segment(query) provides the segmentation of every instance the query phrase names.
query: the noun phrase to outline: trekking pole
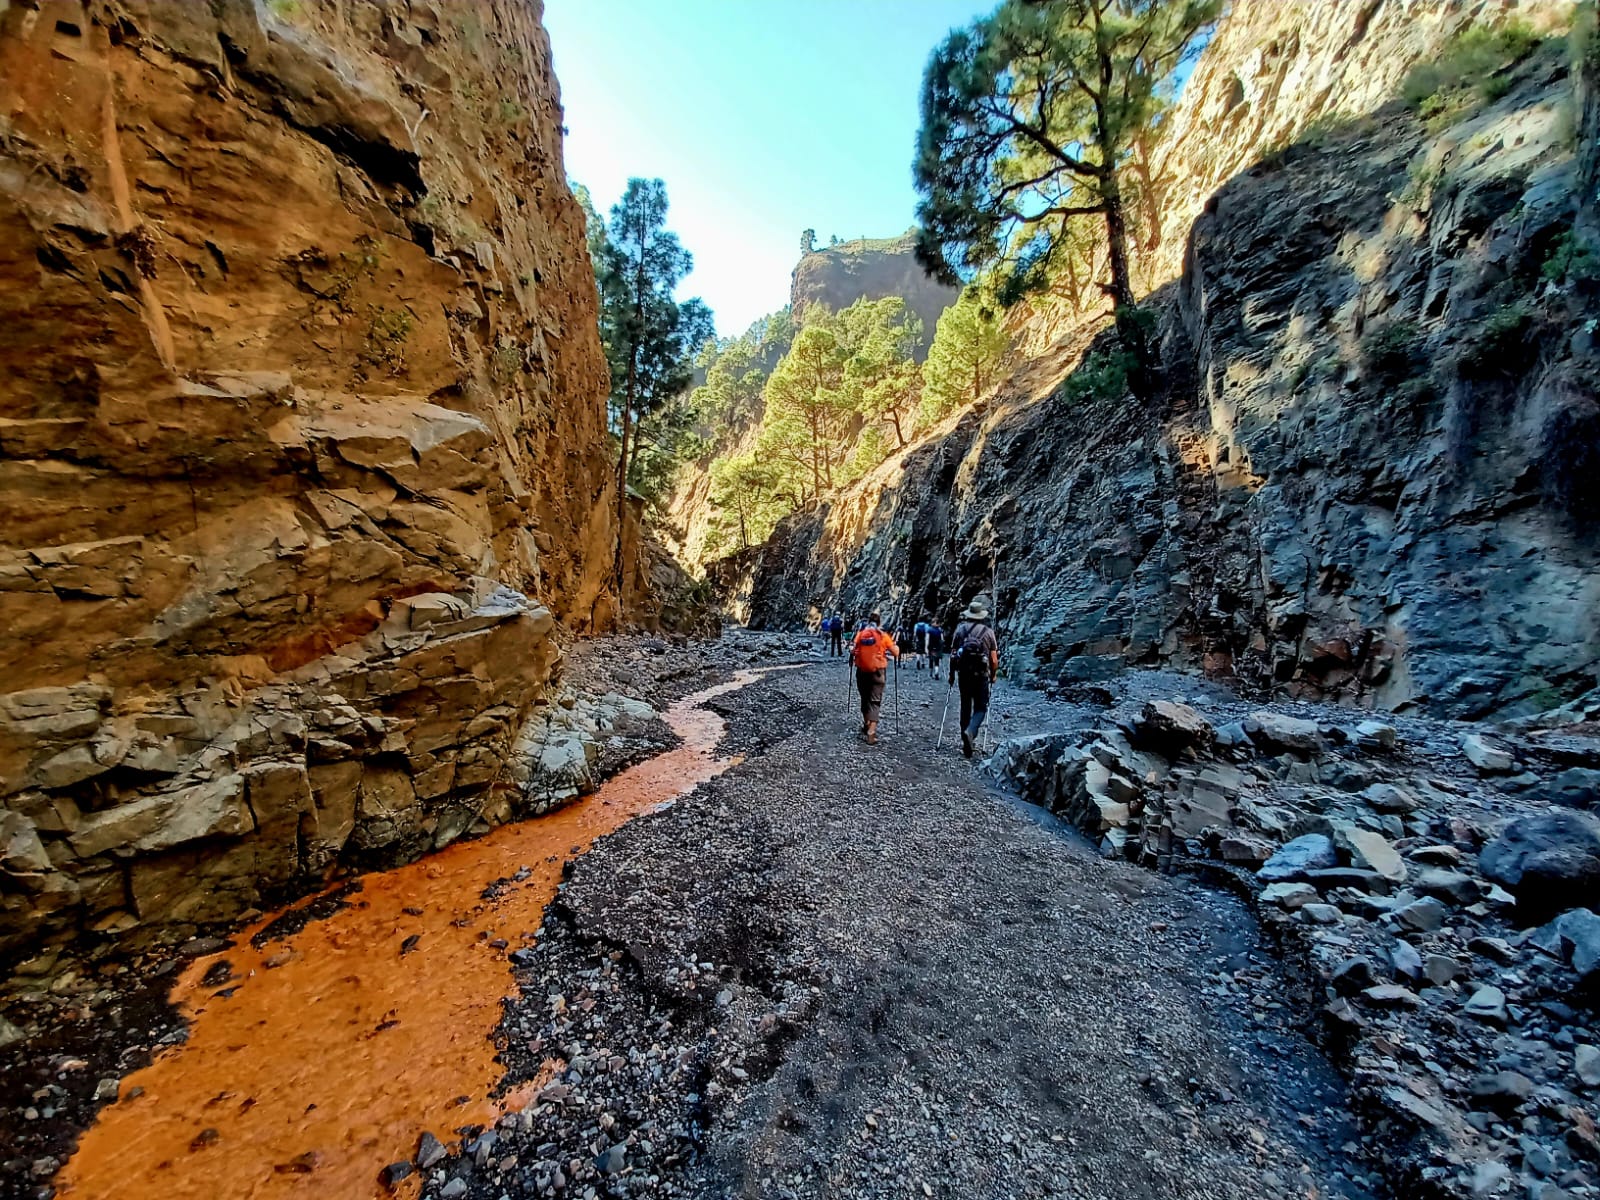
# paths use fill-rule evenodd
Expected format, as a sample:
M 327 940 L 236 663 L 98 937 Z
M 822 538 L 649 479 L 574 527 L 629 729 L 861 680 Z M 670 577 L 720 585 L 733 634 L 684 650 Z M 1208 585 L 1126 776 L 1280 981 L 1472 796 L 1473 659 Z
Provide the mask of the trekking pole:
M 952 689 L 951 683 L 947 680 L 947 689 L 942 712 L 938 740 L 936 746 L 936 751 L 942 749 L 942 742 L 949 706 L 950 696 Z
M 895 726 L 897 735 L 902 732 L 902 725 L 898 684 L 899 656 L 895 656 L 894 682 Z

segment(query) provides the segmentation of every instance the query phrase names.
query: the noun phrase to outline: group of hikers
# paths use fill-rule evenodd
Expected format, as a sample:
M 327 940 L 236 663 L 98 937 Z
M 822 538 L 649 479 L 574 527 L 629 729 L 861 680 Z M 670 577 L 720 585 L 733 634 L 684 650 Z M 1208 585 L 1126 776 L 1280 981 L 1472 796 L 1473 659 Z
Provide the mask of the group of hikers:
M 873 611 L 854 634 L 847 651 L 859 693 L 862 719 L 861 734 L 868 743 L 876 743 L 890 660 L 908 658 L 919 671 L 925 662 L 932 677 L 938 675 L 948 648 L 947 686 L 959 687 L 961 748 L 964 756 L 970 758 L 990 704 L 992 689 L 999 667 L 998 640 L 991 625 L 988 599 L 980 594 L 968 605 L 949 639 L 935 621 L 918 621 L 909 629 L 885 629 L 880 611 Z M 836 612 L 822 620 L 819 627 L 831 656 L 845 657 L 843 614 Z M 910 649 L 901 649 L 903 640 Z

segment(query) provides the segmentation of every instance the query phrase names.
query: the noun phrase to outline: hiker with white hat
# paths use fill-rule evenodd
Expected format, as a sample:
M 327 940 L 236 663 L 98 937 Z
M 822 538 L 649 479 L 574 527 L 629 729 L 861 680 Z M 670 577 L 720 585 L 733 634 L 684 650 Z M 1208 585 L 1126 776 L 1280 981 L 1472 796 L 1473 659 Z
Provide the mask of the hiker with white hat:
M 962 614 L 951 641 L 949 680 L 959 683 L 962 750 L 964 757 L 971 758 L 978 732 L 988 710 L 992 685 L 998 673 L 999 660 L 996 634 L 988 623 L 990 614 L 987 596 L 981 595 L 974 598 Z

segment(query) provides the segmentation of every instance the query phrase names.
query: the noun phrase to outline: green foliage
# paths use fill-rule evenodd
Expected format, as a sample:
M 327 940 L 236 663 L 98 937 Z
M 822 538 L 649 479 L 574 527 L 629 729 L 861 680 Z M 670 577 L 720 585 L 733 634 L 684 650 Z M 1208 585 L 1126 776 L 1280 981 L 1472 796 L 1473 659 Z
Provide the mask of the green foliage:
M 793 507 L 791 499 L 782 489 L 782 471 L 779 465 L 757 451 L 717 460 L 711 468 L 709 500 L 716 511 L 708 540 L 711 549 L 743 549 L 766 540 L 775 526 Z
M 924 76 L 918 149 L 912 172 L 919 192 L 917 253 L 924 265 L 951 281 L 970 278 L 975 271 L 996 270 L 1009 281 L 1000 294 L 1012 299 L 1055 272 L 1074 241 L 1074 219 L 1093 214 L 1104 221 L 1112 297 L 1122 309 L 1134 302 L 1127 246 L 1128 198 L 1135 188 L 1125 177 L 1133 148 L 1148 136 L 1172 87 L 1176 71 L 1222 8 L 1218 0 L 1007 0 L 993 14 L 954 32 L 935 50 Z M 1136 328 L 1119 323 L 1119 336 L 1144 366 L 1149 353 Z
M 1458 361 L 1459 372 L 1467 377 L 1485 379 L 1520 373 L 1531 354 L 1528 335 L 1535 319 L 1534 307 L 1525 299 L 1501 305 L 1462 338 Z
M 301 8 L 300 0 L 268 0 L 267 7 L 272 14 L 281 19 L 288 19 L 298 14 Z
M 528 114 L 526 109 L 516 98 L 502 97 L 499 101 L 496 112 L 500 124 L 508 126 L 518 124 L 527 118 Z
M 692 258 L 665 225 L 668 202 L 661 180 L 630 179 L 622 199 L 612 208 L 609 221 L 601 223 L 589 202 L 584 213 L 600 299 L 600 332 L 611 374 L 610 421 L 619 441 L 618 478 L 655 501 L 665 496 L 677 466 L 694 445 L 684 440 L 692 423 L 692 407 L 680 403 L 692 380 L 696 355 L 712 334 L 711 313 L 699 299 L 677 302 L 675 289 L 692 268 Z M 585 192 L 578 198 L 581 207 L 589 200 Z
M 1361 358 L 1367 372 L 1377 379 L 1393 381 L 1409 377 L 1416 367 L 1421 347 L 1421 334 L 1414 322 L 1402 318 L 1376 322 L 1364 330 L 1360 342 Z
M 1590 239 L 1574 231 L 1567 231 L 1555 238 L 1541 269 L 1541 277 L 1558 286 L 1570 283 L 1592 283 L 1600 280 L 1600 248 Z
M 1078 367 L 1063 383 L 1057 394 L 1065 403 L 1075 406 L 1084 403 L 1115 400 L 1128 394 L 1130 372 L 1136 364 L 1132 355 L 1124 349 L 1096 348 L 1085 354 Z
M 508 386 L 520 373 L 523 363 L 523 352 L 521 346 L 512 338 L 501 336 L 489 356 L 489 373 L 494 382 L 502 386 Z
M 374 305 L 369 307 L 369 318 L 364 340 L 363 359 L 371 365 L 384 368 L 391 374 L 399 374 L 405 369 L 405 348 L 414 326 L 412 314 L 405 308 L 390 308 Z
M 976 288 L 969 287 L 941 316 L 923 370 L 923 389 L 918 415 L 920 425 L 932 425 L 954 411 L 980 401 L 994 383 L 1002 360 L 1009 347 L 1009 340 L 994 309 L 986 304 Z
M 1416 65 L 1408 74 L 1401 88 L 1402 99 L 1418 113 L 1435 132 L 1466 118 L 1482 103 L 1500 98 L 1510 89 L 1511 81 L 1503 73 L 1537 47 L 1541 39 L 1529 26 L 1517 21 L 1496 26 L 1474 25 L 1459 33 L 1431 60 Z

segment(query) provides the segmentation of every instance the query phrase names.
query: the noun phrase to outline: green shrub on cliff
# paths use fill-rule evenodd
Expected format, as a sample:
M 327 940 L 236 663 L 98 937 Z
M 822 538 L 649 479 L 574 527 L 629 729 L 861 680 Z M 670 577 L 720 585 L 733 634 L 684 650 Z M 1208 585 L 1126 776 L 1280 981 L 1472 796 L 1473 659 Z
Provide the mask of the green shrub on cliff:
M 1402 98 L 1436 131 L 1468 117 L 1481 103 L 1496 100 L 1509 91 L 1510 81 L 1503 73 L 1538 46 L 1541 39 L 1526 23 L 1510 22 L 1497 26 L 1473 25 L 1452 38 L 1432 60 L 1418 64 L 1409 72 L 1402 86 Z

